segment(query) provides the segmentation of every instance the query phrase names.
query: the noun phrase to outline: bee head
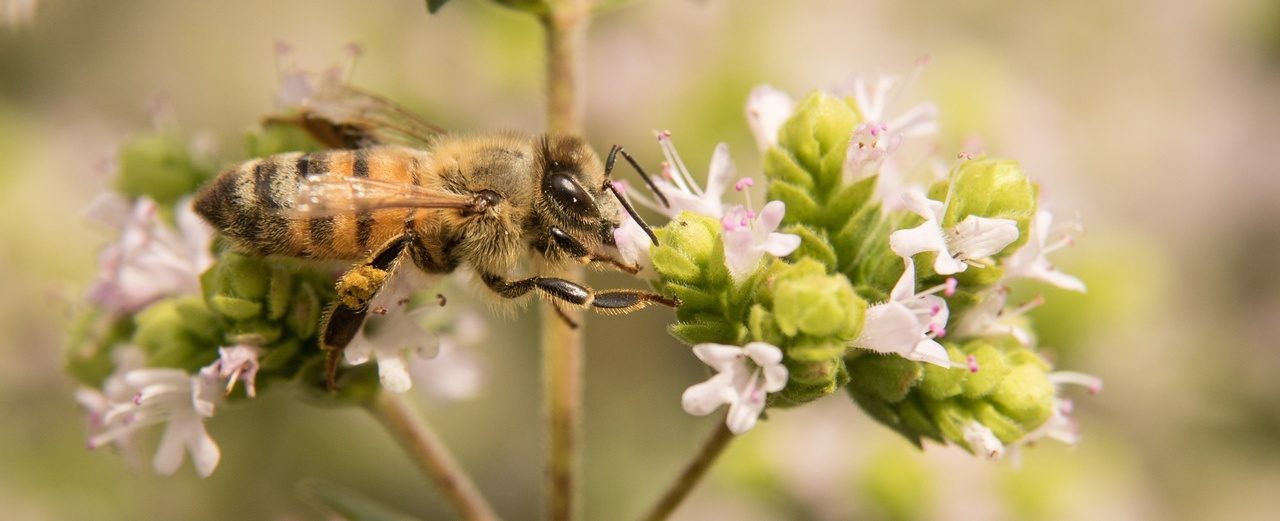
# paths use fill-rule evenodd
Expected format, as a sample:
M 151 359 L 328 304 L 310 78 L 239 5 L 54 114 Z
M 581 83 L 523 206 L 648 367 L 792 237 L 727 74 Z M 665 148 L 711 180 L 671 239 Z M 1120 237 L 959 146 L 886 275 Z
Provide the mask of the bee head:
M 543 222 L 539 225 L 548 231 L 552 226 L 566 232 L 588 249 L 597 250 L 599 244 L 613 244 L 613 231 L 620 223 L 621 210 L 617 201 L 609 192 L 603 167 L 599 157 L 584 139 L 576 136 L 548 135 L 541 140 L 540 160 L 542 168 L 540 217 Z

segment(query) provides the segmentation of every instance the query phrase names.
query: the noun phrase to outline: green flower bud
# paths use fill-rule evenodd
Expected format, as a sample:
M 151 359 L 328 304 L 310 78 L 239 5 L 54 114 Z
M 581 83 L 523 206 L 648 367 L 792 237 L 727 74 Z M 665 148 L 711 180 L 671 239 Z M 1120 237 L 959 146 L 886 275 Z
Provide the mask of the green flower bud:
M 136 137 L 122 146 L 119 153 L 119 169 L 115 188 L 121 193 L 130 197 L 149 197 L 162 206 L 170 206 L 183 197 L 191 194 L 214 174 L 211 170 L 198 166 L 191 158 L 186 141 L 176 135 L 164 133 Z
M 202 276 L 202 285 L 208 307 L 226 324 L 220 337 L 211 341 L 216 346 L 246 344 L 255 346 L 262 350 L 261 361 L 262 376 L 291 378 L 307 358 L 322 358 L 315 338 L 325 302 L 333 299 L 332 281 L 325 268 L 295 259 L 266 258 L 230 251 L 224 253 L 215 265 Z
M 1048 376 L 1048 366 L 1043 359 L 1011 337 L 992 337 L 971 341 L 963 345 L 950 344 L 946 346 L 953 365 L 951 369 L 909 361 L 899 357 L 864 354 L 847 360 L 851 379 L 847 389 L 856 402 L 871 415 L 918 445 L 922 438 L 953 443 L 972 451 L 980 450 L 965 436 L 974 422 L 991 431 L 995 438 L 1006 444 L 1017 442 L 1045 423 L 1054 414 L 1055 390 Z
M 795 264 L 779 266 L 772 278 L 772 308 L 777 325 L 785 336 L 794 337 L 801 334 L 813 337 L 831 337 L 837 340 L 851 341 L 861 329 L 867 304 L 855 294 L 847 279 L 839 275 L 827 275 L 824 265 L 811 259 L 803 259 Z
M 1010 254 L 1027 241 L 1029 226 L 1036 210 L 1038 190 L 1021 171 L 1017 161 L 980 159 L 962 162 L 951 175 L 949 201 L 941 224 L 945 228 L 952 227 L 970 215 L 992 218 L 1010 219 L 1016 221 L 1019 232 L 1019 238 L 996 257 Z M 944 198 L 936 200 L 948 200 L 944 191 Z
M 193 373 L 217 358 L 218 338 L 221 332 L 219 318 L 196 297 L 183 297 L 162 300 L 149 306 L 136 316 L 137 329 L 131 341 L 145 352 L 148 366 L 179 368 Z

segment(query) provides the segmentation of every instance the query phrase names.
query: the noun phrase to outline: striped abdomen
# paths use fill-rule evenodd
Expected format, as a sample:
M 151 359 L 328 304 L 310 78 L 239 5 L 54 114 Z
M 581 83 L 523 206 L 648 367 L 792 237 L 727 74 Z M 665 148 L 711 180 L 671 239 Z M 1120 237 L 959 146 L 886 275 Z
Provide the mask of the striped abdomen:
M 196 211 L 221 232 L 243 248 L 261 255 L 277 254 L 322 259 L 356 259 L 364 257 L 387 241 L 402 234 L 412 210 L 403 209 L 361 210 L 339 215 L 309 216 L 292 212 L 303 178 L 312 175 L 332 175 L 344 177 L 367 177 L 371 179 L 408 184 L 421 184 L 428 157 L 426 152 L 400 147 L 381 147 L 370 149 L 281 154 L 247 162 L 223 172 L 199 194 L 195 202 Z

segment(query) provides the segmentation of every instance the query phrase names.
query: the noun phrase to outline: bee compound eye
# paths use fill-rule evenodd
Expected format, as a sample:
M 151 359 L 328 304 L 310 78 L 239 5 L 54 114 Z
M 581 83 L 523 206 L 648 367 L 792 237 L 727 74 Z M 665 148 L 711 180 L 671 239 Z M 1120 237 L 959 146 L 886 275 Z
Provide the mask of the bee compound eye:
M 588 215 L 594 211 L 594 203 L 581 186 L 568 175 L 563 173 L 552 173 L 547 180 L 546 191 L 562 206 L 579 215 Z

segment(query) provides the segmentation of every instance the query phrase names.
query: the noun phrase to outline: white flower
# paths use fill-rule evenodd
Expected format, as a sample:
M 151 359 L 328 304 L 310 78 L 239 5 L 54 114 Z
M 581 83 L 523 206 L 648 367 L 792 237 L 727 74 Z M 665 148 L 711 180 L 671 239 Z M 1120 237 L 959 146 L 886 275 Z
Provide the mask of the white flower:
M 87 213 L 92 218 L 108 225 L 120 233 L 119 240 L 103 249 L 99 258 L 99 274 L 88 290 L 88 299 L 110 312 L 125 314 L 132 313 L 162 297 L 198 293 L 200 289 L 199 275 L 213 263 L 210 245 L 214 232 L 193 212 L 189 198 L 175 204 L 174 218 L 178 229 L 172 228 L 158 217 L 156 203 L 148 198 L 139 198 L 130 208 L 127 202 L 118 196 L 110 194 L 101 196 L 92 203 Z
M 1060 288 L 1083 293 L 1087 289 L 1080 279 L 1057 270 L 1047 259 L 1046 255 L 1063 247 L 1072 244 L 1073 240 L 1069 233 L 1080 228 L 1075 222 L 1068 224 L 1069 231 L 1058 241 L 1049 245 L 1045 244 L 1053 230 L 1052 225 L 1052 214 L 1046 210 L 1039 210 L 1031 224 L 1027 243 L 1004 261 L 1004 278 L 1008 280 L 1023 278 L 1040 280 Z
M 1004 445 L 989 428 L 975 421 L 968 424 L 963 427 L 962 434 L 970 449 L 982 456 L 992 460 L 998 460 L 1004 455 Z
M 943 292 L 947 295 L 954 293 L 956 281 L 948 278 L 948 282 L 920 293 L 915 293 L 915 274 L 913 261 L 907 256 L 903 274 L 891 292 L 889 300 L 872 306 L 867 309 L 862 330 L 858 337 L 852 341 L 852 346 L 884 353 L 894 353 L 908 359 L 931 363 L 944 367 L 951 365 L 946 349 L 933 339 L 947 334 L 945 328 L 948 318 L 948 308 L 945 300 L 933 293 Z
M 922 102 L 896 116 L 890 117 L 889 112 L 899 95 L 911 85 L 922 69 L 923 61 L 915 71 L 912 78 L 904 85 L 899 85 L 900 77 L 882 74 L 869 81 L 866 77 L 854 77 L 851 94 L 857 108 L 865 123 L 879 126 L 882 132 L 880 138 L 895 141 L 905 138 L 936 134 L 939 128 L 938 121 L 938 108 L 931 102 Z
M 721 142 L 717 147 L 710 161 L 705 191 L 694 179 L 673 145 L 670 131 L 663 131 L 656 134 L 666 160 L 663 165 L 662 176 L 653 180 L 654 184 L 669 204 L 664 205 L 659 202 L 634 192 L 629 195 L 633 200 L 670 218 L 674 218 L 682 212 L 686 211 L 718 219 L 722 218 L 726 209 L 722 200 L 730 179 L 734 176 L 735 168 L 730 158 L 727 145 Z
M 689 387 L 682 396 L 682 404 L 685 411 L 691 414 L 701 416 L 709 414 L 727 402 L 730 406 L 726 424 L 735 435 L 745 433 L 753 427 L 765 406 L 767 393 L 780 391 L 786 386 L 788 375 L 787 369 L 782 363 L 783 355 L 778 347 L 762 342 L 751 342 L 744 347 L 707 343 L 694 346 L 693 351 L 698 358 L 716 370 L 717 374 L 706 381 Z
M 424 327 L 421 320 L 432 311 L 426 306 L 411 311 L 407 306 L 413 293 L 428 286 L 425 275 L 414 266 L 402 266 L 405 261 L 390 273 L 384 286 L 369 302 L 369 315 L 363 326 L 343 352 L 348 364 L 357 365 L 365 363 L 372 357 L 377 361 L 382 386 L 391 392 L 405 392 L 413 386 L 408 370 L 408 363 L 410 354 L 423 358 L 433 358 L 439 351 L 439 337 Z
M 653 241 L 640 225 L 627 212 L 623 211 L 620 218 L 620 224 L 614 231 L 614 237 L 615 245 L 623 262 L 640 267 L 640 274 L 653 274 L 654 272 L 649 252 Z M 630 185 L 620 181 L 614 184 L 625 194 L 630 191 Z
M 762 257 L 766 252 L 776 257 L 782 257 L 790 254 L 800 246 L 801 238 L 793 234 L 776 233 L 776 231 L 785 213 L 785 204 L 781 201 L 771 201 L 756 215 L 744 207 L 738 206 L 727 212 L 721 222 L 726 264 L 734 278 L 740 280 L 756 269 Z
M 201 370 L 201 374 L 209 378 L 222 380 L 226 381 L 225 393 L 230 394 L 237 382 L 243 382 L 246 390 L 246 395 L 251 398 L 256 396 L 256 374 L 259 369 L 259 362 L 260 350 L 255 346 L 244 344 L 240 344 L 230 347 L 219 347 L 219 359 Z
M 114 399 L 89 440 L 89 447 L 94 448 L 110 443 L 127 442 L 138 429 L 163 422 L 166 427 L 153 461 L 155 472 L 167 475 L 174 473 L 182 463 L 184 451 L 189 453 L 199 475 L 208 477 L 220 461 L 220 450 L 204 428 L 203 420 L 213 415 L 221 386 L 218 380 L 205 374 L 192 375 L 178 369 L 133 369 L 123 375 L 123 387 L 113 390 Z M 124 389 L 129 390 L 130 398 L 118 400 Z
M 114 349 L 112 356 L 115 366 L 113 373 L 105 379 L 101 390 L 85 387 L 78 388 L 75 393 L 76 400 L 86 411 L 88 418 L 88 426 L 91 433 L 104 431 L 106 417 L 115 404 L 131 402 L 137 392 L 126 383 L 125 375 L 131 371 L 144 367 L 145 357 L 141 349 L 130 345 L 124 345 Z M 131 465 L 136 464 L 137 455 L 131 435 L 121 435 L 111 440 Z
M 751 91 L 746 108 L 746 113 L 748 121 L 760 150 L 764 151 L 778 144 L 778 136 L 781 128 L 794 112 L 794 102 L 789 95 L 768 85 L 761 85 L 756 87 Z
M 1043 303 L 1043 298 L 1039 296 L 1023 305 L 1013 309 L 1005 309 L 1008 291 L 1006 287 L 996 286 L 980 294 L 978 303 L 965 312 L 958 320 L 953 330 L 958 337 L 1002 335 L 1011 335 L 1023 345 L 1028 346 L 1033 345 L 1034 337 L 1021 321 L 1019 317 Z
M 986 259 L 998 253 L 1017 239 L 1019 232 L 1015 221 L 1008 219 L 998 219 L 969 215 L 954 226 L 944 231 L 940 224 L 946 209 L 943 203 L 925 198 L 924 194 L 917 191 L 908 191 L 904 196 L 906 207 L 926 220 L 915 228 L 895 231 L 890 236 L 890 247 L 897 254 L 904 257 L 910 257 L 922 252 L 932 251 L 938 254 L 934 264 L 934 271 L 942 276 L 964 271 L 969 265 L 982 266 Z
M 410 372 L 422 391 L 430 397 L 451 401 L 459 401 L 474 398 L 484 386 L 485 380 L 484 370 L 472 349 L 486 337 L 486 328 L 483 320 L 477 312 L 467 310 L 455 317 L 446 315 L 447 324 L 439 324 L 443 330 L 439 336 L 439 355 L 430 360 L 417 359 L 410 362 Z

